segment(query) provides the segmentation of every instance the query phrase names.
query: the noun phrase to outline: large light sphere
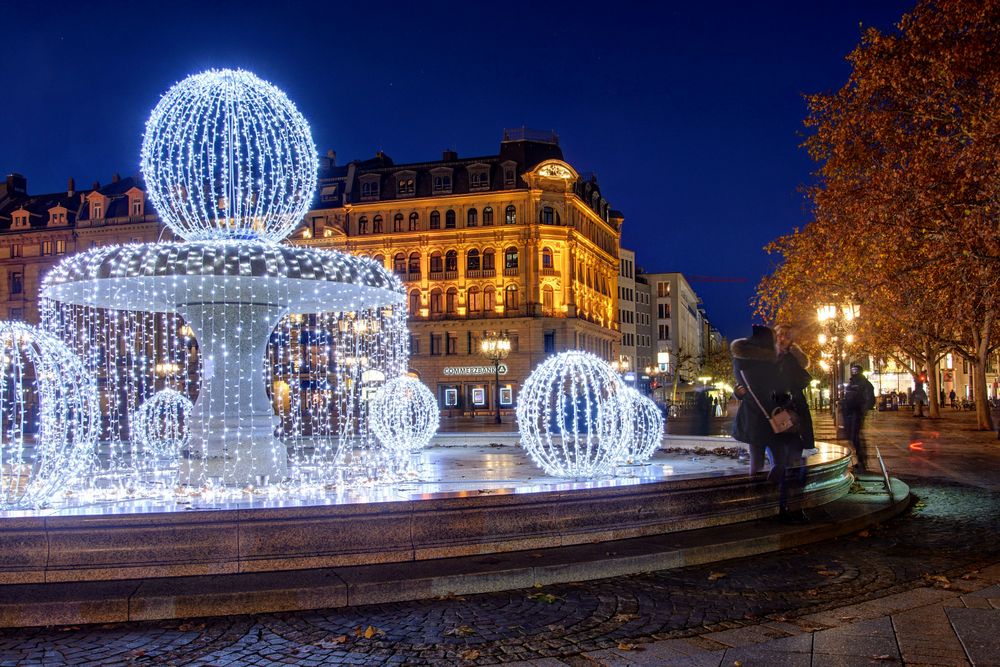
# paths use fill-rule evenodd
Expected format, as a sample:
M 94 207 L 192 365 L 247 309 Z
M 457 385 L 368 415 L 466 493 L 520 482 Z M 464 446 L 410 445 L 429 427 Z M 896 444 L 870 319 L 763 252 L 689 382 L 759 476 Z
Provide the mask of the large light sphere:
M 650 460 L 661 444 L 664 432 L 664 420 L 662 412 L 653 400 L 631 387 L 625 391 L 632 403 L 633 437 L 627 442 L 622 454 L 622 462 L 629 464 L 641 464 Z
M 176 462 L 190 437 L 190 421 L 193 404 L 186 396 L 175 390 L 167 388 L 155 393 L 140 405 L 131 422 L 131 437 L 136 446 L 133 450 L 141 463 Z
M 0 388 L 0 509 L 29 508 L 43 505 L 59 493 L 66 490 L 85 466 L 93 462 L 99 429 L 99 413 L 96 384 L 78 357 L 56 337 L 21 322 L 0 322 L 0 351 L 3 367 Z
M 607 363 L 594 355 L 580 351 L 567 351 L 551 357 L 534 369 L 525 382 L 519 397 L 516 412 L 522 445 L 530 457 L 546 474 L 557 477 L 588 478 L 611 474 L 632 436 L 632 402 L 626 393 L 626 386 Z
M 308 123 L 282 90 L 244 70 L 211 70 L 188 77 L 168 90 L 153 110 L 147 122 L 141 153 L 141 167 L 150 198 L 161 219 L 175 234 L 187 240 L 256 239 L 277 242 L 288 236 L 303 218 L 312 201 L 317 181 L 318 159 Z
M 414 377 L 405 375 L 387 381 L 375 394 L 371 402 L 369 412 L 371 430 L 381 443 L 398 454 L 403 454 L 420 450 L 428 444 L 436 432 L 439 424 L 439 410 L 434 395 L 424 384 Z

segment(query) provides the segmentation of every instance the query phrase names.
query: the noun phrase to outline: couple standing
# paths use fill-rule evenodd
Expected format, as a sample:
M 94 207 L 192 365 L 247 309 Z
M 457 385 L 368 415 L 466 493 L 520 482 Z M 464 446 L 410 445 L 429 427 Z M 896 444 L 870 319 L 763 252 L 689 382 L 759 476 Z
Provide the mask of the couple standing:
M 733 438 L 750 446 L 750 474 L 755 475 L 763 469 L 765 450 L 769 451 L 771 465 L 767 480 L 779 484 L 779 519 L 786 522 L 803 523 L 809 520 L 800 508 L 789 509 L 790 493 L 800 494 L 805 481 L 806 468 L 802 465 L 803 450 L 813 448 L 814 440 L 812 422 L 804 392 L 812 378 L 806 370 L 808 361 L 804 353 L 793 343 L 791 328 L 780 325 L 773 329 L 754 324 L 751 338 L 736 339 L 731 345 L 736 385 L 734 393 L 741 402 L 733 426 Z M 791 410 L 798 418 L 798 428 L 776 434 L 769 417 L 777 408 Z

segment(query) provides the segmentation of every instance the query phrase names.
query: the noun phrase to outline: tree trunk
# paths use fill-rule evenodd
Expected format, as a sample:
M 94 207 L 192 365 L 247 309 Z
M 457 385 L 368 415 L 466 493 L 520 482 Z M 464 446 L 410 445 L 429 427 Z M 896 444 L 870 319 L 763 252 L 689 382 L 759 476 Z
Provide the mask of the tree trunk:
M 937 356 L 929 341 L 925 339 L 923 352 L 928 381 L 928 394 L 929 416 L 932 418 L 940 418 L 940 411 L 939 388 L 938 375 L 936 365 L 931 363 Z
M 979 430 L 994 430 L 990 408 L 987 396 L 986 373 L 987 365 L 990 349 L 990 333 L 992 318 L 987 315 L 986 322 L 981 331 L 973 330 L 973 340 L 975 347 L 975 359 L 973 363 L 973 396 L 976 409 L 977 423 Z

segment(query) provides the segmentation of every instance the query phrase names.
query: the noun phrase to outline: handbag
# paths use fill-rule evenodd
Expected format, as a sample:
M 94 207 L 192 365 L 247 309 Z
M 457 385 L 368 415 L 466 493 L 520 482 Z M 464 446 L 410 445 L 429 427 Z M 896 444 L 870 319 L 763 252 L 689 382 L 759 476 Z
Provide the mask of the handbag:
M 789 433 L 797 433 L 800 427 L 800 419 L 797 413 L 790 409 L 777 407 L 769 414 L 757 397 L 752 388 L 743 371 L 741 369 L 740 373 L 745 384 L 748 390 L 761 411 L 768 420 L 774 434 Z

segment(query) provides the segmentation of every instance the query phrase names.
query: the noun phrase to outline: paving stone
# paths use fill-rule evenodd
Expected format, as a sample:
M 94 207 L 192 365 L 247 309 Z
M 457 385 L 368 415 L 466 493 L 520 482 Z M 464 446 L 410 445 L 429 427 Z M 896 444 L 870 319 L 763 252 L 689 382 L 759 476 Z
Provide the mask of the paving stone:
M 955 609 L 945 610 L 956 633 L 972 663 L 978 667 L 1000 665 L 1000 610 L 964 609 Z

